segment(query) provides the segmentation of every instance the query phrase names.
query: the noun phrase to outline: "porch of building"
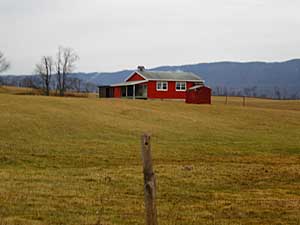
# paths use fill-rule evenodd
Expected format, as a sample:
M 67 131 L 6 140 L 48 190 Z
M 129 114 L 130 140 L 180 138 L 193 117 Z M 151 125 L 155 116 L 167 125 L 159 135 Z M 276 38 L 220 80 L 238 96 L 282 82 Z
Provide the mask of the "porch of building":
M 109 86 L 99 86 L 99 97 L 107 98 L 118 97 L 132 99 L 147 99 L 147 82 L 143 81 L 130 81 L 132 82 L 127 82 L 116 84 Z
M 121 96 L 122 98 L 137 99 L 147 99 L 147 83 L 144 81 L 133 81 L 131 82 L 126 82 L 114 85 L 116 89 L 117 88 L 120 88 L 121 92 Z

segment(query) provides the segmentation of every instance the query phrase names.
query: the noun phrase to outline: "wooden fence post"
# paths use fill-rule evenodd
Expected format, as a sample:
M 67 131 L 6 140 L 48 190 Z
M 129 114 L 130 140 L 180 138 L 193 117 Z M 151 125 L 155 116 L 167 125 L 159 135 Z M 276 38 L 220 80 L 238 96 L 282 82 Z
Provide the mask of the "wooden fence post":
M 228 102 L 228 95 L 226 95 L 225 103 L 227 106 Z
M 145 206 L 146 212 L 146 225 L 158 225 L 157 218 L 157 212 L 155 200 L 156 194 L 156 182 L 155 175 L 153 171 L 152 159 L 151 150 L 151 145 L 150 141 L 151 141 L 150 135 L 146 134 L 144 134 L 141 139 L 141 143 L 142 159 L 143 163 L 144 183 Z
M 246 97 L 244 95 L 243 98 L 243 106 L 247 105 L 246 104 L 246 103 L 245 100 L 246 102 Z

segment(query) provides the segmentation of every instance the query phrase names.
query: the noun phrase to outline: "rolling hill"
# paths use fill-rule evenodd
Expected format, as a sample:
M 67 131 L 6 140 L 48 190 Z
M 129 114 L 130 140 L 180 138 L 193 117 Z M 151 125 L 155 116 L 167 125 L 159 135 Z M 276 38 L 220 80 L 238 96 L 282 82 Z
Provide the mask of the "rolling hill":
M 154 163 L 158 186 L 157 201 L 159 224 L 165 225 L 172 224 L 190 225 L 197 224 L 298 224 L 300 220 L 300 160 L 299 156 L 300 142 L 300 101 L 284 101 L 247 99 L 247 107 L 242 107 L 241 98 L 229 98 L 229 104 L 225 106 L 223 97 L 213 97 L 213 105 L 189 105 L 182 102 L 111 99 L 87 99 L 14 95 L 2 93 L 0 97 L 0 220 L 0 224 L 11 225 L 101 224 L 112 225 L 144 224 L 143 183 L 140 149 L 140 137 L 143 132 L 151 132 Z

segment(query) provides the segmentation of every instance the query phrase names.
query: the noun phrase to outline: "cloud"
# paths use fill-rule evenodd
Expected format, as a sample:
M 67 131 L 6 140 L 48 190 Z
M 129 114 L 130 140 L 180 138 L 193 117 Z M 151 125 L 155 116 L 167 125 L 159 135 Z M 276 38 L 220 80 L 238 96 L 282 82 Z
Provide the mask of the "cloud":
M 0 47 L 12 62 L 12 73 L 31 73 L 35 64 L 42 55 L 54 55 L 59 44 L 72 47 L 79 53 L 81 59 L 77 70 L 86 71 L 109 71 L 127 68 L 134 68 L 138 63 L 153 66 L 164 64 L 181 64 L 205 61 L 228 60 L 284 60 L 289 58 L 298 57 L 297 47 L 300 36 L 299 26 L 300 18 L 298 11 L 300 7 L 300 2 L 295 0 L 286 1 L 278 0 L 229 0 L 223 1 L 217 0 L 118 0 L 29 0 L 24 1 L 16 0 L 1 0 L 0 5 L 1 34 Z

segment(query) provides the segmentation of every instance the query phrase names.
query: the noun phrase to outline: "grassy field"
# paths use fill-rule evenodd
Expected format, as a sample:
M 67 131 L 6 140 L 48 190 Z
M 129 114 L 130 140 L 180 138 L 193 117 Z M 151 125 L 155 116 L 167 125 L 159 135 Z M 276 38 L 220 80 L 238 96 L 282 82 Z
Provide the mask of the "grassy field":
M 224 98 L 213 98 L 213 105 L 189 105 L 182 102 L 162 101 L 124 100 L 65 98 L 0 94 L 0 225 L 47 224 L 88 224 L 93 225 L 128 224 L 144 224 L 143 183 L 140 149 L 140 137 L 143 132 L 152 132 L 152 147 L 158 188 L 157 193 L 157 202 L 159 221 L 160 225 L 227 224 L 300 224 L 300 101 L 282 101 L 247 99 L 247 107 L 242 107 L 242 98 L 229 98 L 229 105 L 224 105 Z
M 34 95 L 41 94 L 41 91 L 36 89 L 30 88 L 25 88 L 10 86 L 0 86 L 0 94 L 8 94 L 25 95 Z
M 0 86 L 0 94 L 4 94 L 23 95 L 44 95 L 44 93 L 42 89 L 26 88 L 11 86 Z M 72 91 L 73 92 L 67 91 L 69 92 L 65 92 L 65 96 L 68 97 L 72 97 L 91 98 L 96 98 L 96 93 L 88 93 Z M 50 94 L 52 96 L 58 96 L 59 94 L 59 93 L 55 91 L 51 91 Z

